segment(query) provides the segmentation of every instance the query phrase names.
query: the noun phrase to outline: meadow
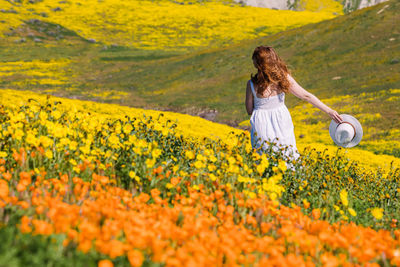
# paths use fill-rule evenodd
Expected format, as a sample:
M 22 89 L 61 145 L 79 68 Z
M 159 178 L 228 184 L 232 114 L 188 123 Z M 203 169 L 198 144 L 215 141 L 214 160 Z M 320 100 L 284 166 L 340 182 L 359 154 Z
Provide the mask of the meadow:
M 374 266 L 399 264 L 399 187 L 400 167 L 393 167 L 387 171 L 361 168 L 359 162 L 349 159 L 339 150 L 332 154 L 312 148 L 305 148 L 296 162 L 284 157 L 285 146 L 275 153 L 271 145 L 262 156 L 250 146 L 249 133 L 187 115 L 143 110 L 113 105 L 59 98 L 27 92 L 3 90 L 1 94 L 1 144 L 0 213 L 2 245 L 0 262 L 13 266 L 32 265 L 81 266 L 132 266 L 233 265 L 310 265 L 342 264 Z M 211 131 L 219 136 L 209 137 Z
M 243 106 L 244 86 L 254 69 L 249 59 L 254 48 L 262 43 L 272 45 L 287 62 L 295 78 L 303 87 L 330 104 L 341 113 L 350 112 L 362 121 L 367 130 L 361 147 L 374 153 L 399 156 L 398 136 L 400 110 L 396 90 L 400 89 L 399 62 L 400 40 L 396 22 L 399 18 L 399 1 L 389 1 L 384 3 L 326 20 L 315 23 L 311 19 L 303 22 L 308 25 L 285 24 L 284 28 L 296 27 L 282 32 L 283 27 L 271 26 L 272 32 L 250 36 L 224 47 L 209 47 L 205 49 L 193 45 L 191 53 L 176 47 L 170 50 L 160 48 L 158 38 L 150 48 L 125 46 L 100 42 L 90 43 L 87 36 L 79 35 L 76 28 L 74 32 L 67 28 L 69 20 L 57 10 L 58 18 L 64 18 L 62 26 L 54 21 L 52 16 L 29 22 L 29 16 L 22 12 L 17 14 L 11 13 L 5 15 L 24 17 L 26 24 L 14 29 L 11 35 L 0 40 L 2 52 L 0 56 L 0 88 L 38 91 L 65 97 L 91 100 L 158 110 L 167 110 L 200 116 L 239 128 L 248 117 Z M 326 131 L 330 119 L 319 111 L 313 111 L 313 119 L 305 119 L 298 111 L 305 103 L 288 94 L 286 101 L 290 110 L 296 110 L 297 129 L 306 124 L 309 129 L 318 127 L 318 132 Z M 248 8 L 211 2 L 226 8 L 245 10 Z M 242 31 L 251 27 L 242 27 L 238 20 L 236 24 L 229 27 L 239 27 Z M 264 24 L 263 17 L 259 14 L 256 25 Z M 343 107 L 344 103 L 359 106 L 353 108 Z M 306 11 L 313 16 L 323 16 L 317 12 Z M 181 8 L 189 8 L 195 5 L 175 5 Z M 302 132 L 296 136 L 317 136 Z M 12 43 L 25 37 L 27 42 Z M 222 46 L 222 39 L 212 37 Z M 39 38 L 43 42 L 35 42 L 33 38 Z M 33 5 L 43 6 L 45 1 Z M 28 37 L 28 32 L 36 37 Z M 324 140 L 324 144 L 329 144 L 329 140 Z M 170 39 L 171 44 L 178 44 Z M 275 10 L 257 12 L 271 12 Z
M 400 266 L 400 260 L 400 104 L 400 40 L 398 28 L 400 2 L 392 0 L 350 13 L 339 2 L 331 0 L 298 1 L 298 11 L 254 8 L 230 1 L 209 0 L 109 1 L 0 0 L 0 266 L 296 266 Z M 295 160 L 286 157 L 284 145 L 275 152 L 273 143 L 267 143 L 265 152 L 251 148 L 248 117 L 244 107 L 244 86 L 253 70 L 249 59 L 254 48 L 261 44 L 271 44 L 287 62 L 298 82 L 328 105 L 343 113 L 354 115 L 362 123 L 364 135 L 359 146 L 348 149 L 338 148 L 330 138 L 328 130 L 330 119 L 318 109 L 287 94 L 286 100 L 293 120 L 297 144 L 301 156 Z
M 244 39 L 252 39 L 295 27 L 331 18 L 343 13 L 341 4 L 332 0 L 325 0 L 324 8 L 314 12 L 316 8 L 310 7 L 310 11 L 306 10 L 299 12 L 288 10 L 279 10 L 265 9 L 247 6 L 241 6 L 231 1 L 205 1 L 200 3 L 186 4 L 170 1 L 98 1 L 92 0 L 82 3 L 78 1 L 56 1 L 52 0 L 32 1 L 18 1 L 12 2 L 1 0 L 2 12 L 2 23 L 0 23 L 0 32 L 5 33 L 16 34 L 9 41 L 14 41 L 26 35 L 18 35 L 14 30 L 30 20 L 34 19 L 49 23 L 53 23 L 68 29 L 89 41 L 109 45 L 114 44 L 116 45 L 155 50 L 154 49 L 185 51 L 202 48 L 226 46 Z M 60 34 L 51 36 L 62 40 L 65 36 Z M 38 35 L 37 39 L 46 39 L 45 36 Z

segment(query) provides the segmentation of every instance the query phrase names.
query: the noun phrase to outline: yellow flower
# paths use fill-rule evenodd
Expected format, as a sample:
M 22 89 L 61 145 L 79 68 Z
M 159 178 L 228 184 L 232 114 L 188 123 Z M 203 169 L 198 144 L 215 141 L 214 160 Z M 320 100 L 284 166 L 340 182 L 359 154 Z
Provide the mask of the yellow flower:
M 47 120 L 48 116 L 48 114 L 46 112 L 42 111 L 41 111 L 39 115 L 40 120 L 43 121 Z
M 162 151 L 161 149 L 154 149 L 152 152 L 152 157 L 156 159 L 161 155 Z
M 348 210 L 351 216 L 353 216 L 353 217 L 357 215 L 356 211 L 352 208 L 348 208 Z
M 215 171 L 217 167 L 213 164 L 209 164 L 207 167 L 210 172 L 213 171 Z
M 227 158 L 227 159 L 229 163 L 230 165 L 231 163 L 231 165 L 236 163 L 236 159 L 234 157 L 230 156 Z
M 216 181 L 217 179 L 217 178 L 214 174 L 210 173 L 212 174 L 209 174 L 209 177 L 212 181 Z
M 229 165 L 228 170 L 227 168 L 227 172 L 234 173 L 239 173 L 240 169 L 238 165 Z
M 130 134 L 133 129 L 132 125 L 130 124 L 126 124 L 123 128 L 123 132 L 127 134 Z
M 23 135 L 24 137 L 24 132 L 22 130 L 18 129 L 15 131 L 15 132 L 13 137 L 18 140 L 21 140 L 22 138 Z
M 278 196 L 277 193 L 273 192 L 269 195 L 269 196 L 271 200 L 276 200 Z
M 110 144 L 115 146 L 119 144 L 120 142 L 119 137 L 114 134 L 112 134 L 108 139 L 108 141 Z
M 142 155 L 142 151 L 141 147 L 134 147 L 132 150 L 135 154 L 140 155 Z M 106 155 L 107 157 L 107 152 Z
M 267 161 L 262 161 L 261 163 L 257 165 L 256 169 L 259 174 L 262 175 L 267 168 L 268 168 L 269 164 L 269 162 Z
M 172 169 L 175 174 L 179 168 L 179 165 L 174 165 Z
M 200 169 L 204 167 L 204 164 L 200 161 L 197 160 L 194 164 L 194 165 L 196 169 Z
M 281 160 L 280 160 L 278 164 L 278 168 L 284 172 L 287 170 L 286 162 L 285 162 Z
M 253 199 L 257 197 L 256 193 L 252 192 L 250 192 L 249 191 L 248 196 Z
M 196 159 L 200 161 L 204 161 L 206 159 L 202 154 L 198 154 L 196 158 Z
M 147 140 L 140 139 L 136 144 L 136 146 L 140 148 L 144 148 L 148 146 L 147 142 L 145 141 Z
M 204 155 L 207 156 L 208 156 L 212 155 L 213 151 L 210 149 L 205 149 L 204 151 Z
M 69 148 L 72 150 L 76 150 L 77 149 L 78 143 L 75 141 L 71 141 L 69 145 Z
M 56 110 L 52 112 L 52 116 L 53 116 L 55 120 L 57 120 L 61 117 L 61 113 L 57 110 Z
M 199 190 L 199 186 L 197 185 L 193 185 L 192 188 L 196 190 Z
M 7 157 L 7 153 L 3 151 L 0 151 L 0 157 Z
M 37 141 L 36 137 L 30 132 L 28 132 L 26 138 L 26 142 L 31 145 L 36 145 Z
M 193 151 L 189 150 L 185 152 L 186 159 L 187 158 L 191 160 L 195 158 L 195 155 Z
M 341 210 L 340 209 L 337 205 L 333 205 L 334 209 L 337 211 Z
M 342 189 L 340 193 L 340 198 L 343 204 L 343 205 L 347 207 L 348 205 L 348 194 L 346 190 L 344 189 Z
M 129 143 L 133 144 L 137 139 L 138 138 L 134 135 L 130 135 L 128 141 L 129 139 Z
M 52 140 L 46 136 L 41 136 L 39 138 L 39 142 L 44 146 L 42 147 L 46 148 L 53 144 L 53 140 Z
M 153 167 L 155 163 L 155 159 L 151 158 L 153 159 L 147 158 L 149 159 L 146 159 L 145 163 L 147 167 L 148 168 L 152 168 Z
M 383 208 L 374 208 L 371 210 L 371 214 L 374 215 L 372 216 L 378 220 L 382 219 L 383 215 Z
M 53 152 L 50 150 L 46 150 L 45 155 L 47 158 L 52 159 L 53 157 Z
M 83 147 L 79 147 L 79 149 L 82 153 L 86 155 L 90 154 L 90 150 L 91 151 L 89 146 L 81 146 Z
M 266 154 L 262 154 L 261 157 L 261 162 L 266 165 L 267 168 L 269 166 L 269 162 L 267 157 Z
M 217 158 L 213 155 L 212 154 L 209 158 L 210 161 L 213 162 L 217 161 Z

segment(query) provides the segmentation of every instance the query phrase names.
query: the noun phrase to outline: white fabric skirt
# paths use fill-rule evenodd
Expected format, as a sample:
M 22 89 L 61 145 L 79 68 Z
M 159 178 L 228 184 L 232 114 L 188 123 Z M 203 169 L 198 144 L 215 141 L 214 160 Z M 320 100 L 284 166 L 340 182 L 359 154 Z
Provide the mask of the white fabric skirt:
M 285 155 L 293 159 L 297 159 L 299 155 L 296 145 L 296 142 L 294 132 L 294 127 L 290 113 L 285 104 L 283 104 L 274 108 L 268 109 L 254 109 L 250 118 L 251 130 L 251 143 L 253 148 L 259 148 L 262 144 L 263 148 L 267 148 L 269 146 L 263 141 L 275 142 L 278 144 L 285 146 L 289 146 L 289 149 L 285 151 Z M 274 147 L 275 152 L 279 148 L 279 145 Z

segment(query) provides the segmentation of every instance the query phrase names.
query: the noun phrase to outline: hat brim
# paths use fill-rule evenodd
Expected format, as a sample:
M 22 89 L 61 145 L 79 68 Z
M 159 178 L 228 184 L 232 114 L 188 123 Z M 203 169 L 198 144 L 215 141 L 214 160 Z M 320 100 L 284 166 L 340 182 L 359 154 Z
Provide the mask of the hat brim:
M 360 123 L 357 119 L 350 115 L 346 114 L 340 114 L 341 118 L 342 117 L 344 122 L 348 122 L 354 126 L 355 130 L 355 135 L 353 139 L 348 143 L 343 144 L 343 143 L 338 142 L 335 137 L 335 133 L 336 129 L 339 124 L 332 120 L 329 127 L 329 132 L 332 139 L 335 143 L 336 145 L 348 148 L 356 146 L 361 140 L 363 135 L 363 131 L 362 127 Z

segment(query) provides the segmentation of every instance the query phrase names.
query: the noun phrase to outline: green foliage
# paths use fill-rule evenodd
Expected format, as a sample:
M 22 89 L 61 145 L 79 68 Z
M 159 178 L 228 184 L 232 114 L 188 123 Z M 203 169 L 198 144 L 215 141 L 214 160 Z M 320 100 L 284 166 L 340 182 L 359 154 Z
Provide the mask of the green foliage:
M 7 214 L 7 224 L 0 226 L 0 266 L 14 267 L 25 266 L 39 267 L 46 266 L 97 266 L 97 261 L 101 257 L 95 253 L 85 254 L 76 250 L 76 248 L 71 246 L 65 248 L 62 243 L 65 237 L 62 235 L 55 235 L 47 236 L 27 234 L 22 233 L 18 228 L 23 211 L 11 208 L 7 208 L 2 212 Z
M 369 226 L 376 228 L 390 228 L 390 223 L 392 219 L 400 219 L 398 212 L 400 209 L 400 202 L 396 201 L 400 196 L 400 169 L 393 170 L 389 173 L 385 174 L 380 171 L 373 173 L 370 171 L 360 171 L 360 167 L 354 162 L 348 161 L 340 149 L 335 156 L 330 156 L 322 152 L 318 152 L 313 149 L 304 151 L 302 159 L 302 163 L 303 167 L 298 169 L 294 175 L 287 177 L 281 181 L 286 190 L 282 196 L 281 202 L 286 205 L 293 203 L 301 206 L 305 198 L 310 204 L 310 208 L 305 211 L 310 213 L 312 209 L 318 208 L 324 211 L 321 218 L 331 222 L 338 221 L 343 219 L 342 212 L 348 216 L 350 220 L 362 225 Z M 374 207 L 380 207 L 384 209 L 386 213 L 386 223 L 375 221 L 369 211 Z M 349 206 L 344 205 L 341 200 L 339 192 L 344 189 L 349 192 Z M 357 211 L 357 216 L 354 217 L 348 214 L 348 206 Z M 340 209 L 334 208 L 335 205 Z

